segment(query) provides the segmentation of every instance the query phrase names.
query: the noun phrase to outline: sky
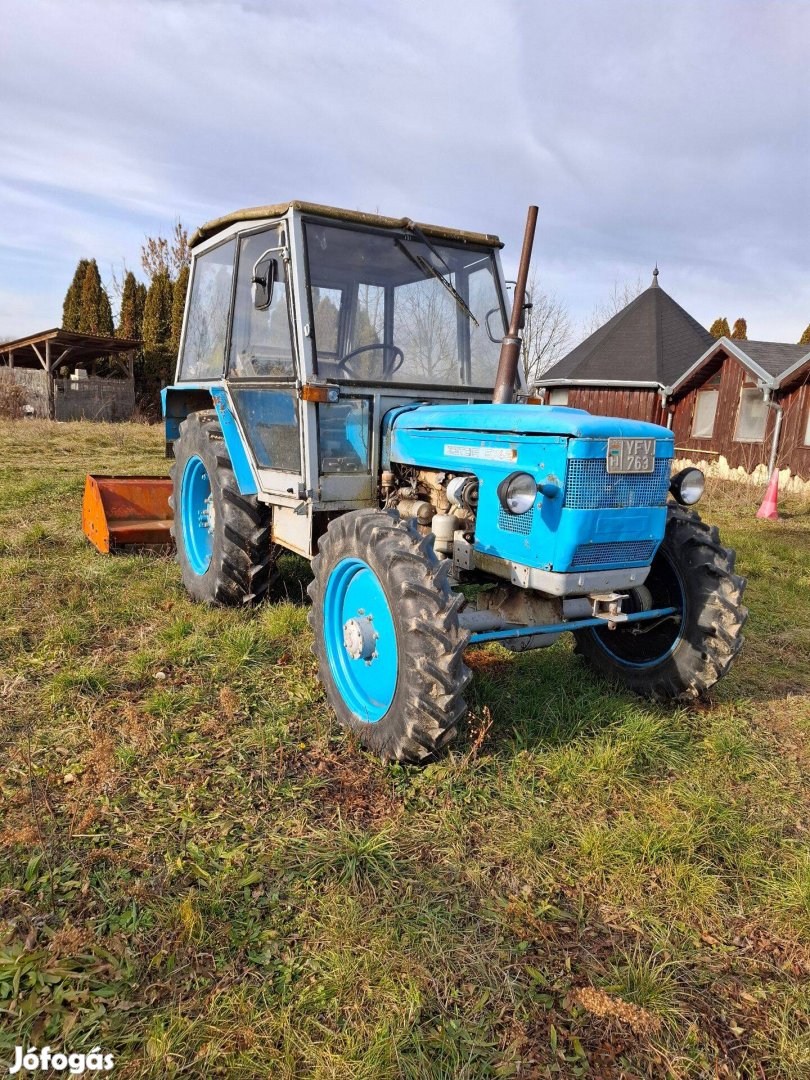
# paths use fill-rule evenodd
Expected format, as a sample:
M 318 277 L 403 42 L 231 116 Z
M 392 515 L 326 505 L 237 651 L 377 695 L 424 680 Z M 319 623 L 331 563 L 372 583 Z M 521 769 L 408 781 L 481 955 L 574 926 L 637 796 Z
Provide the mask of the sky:
M 139 251 L 145 235 L 168 233 L 177 217 L 190 228 L 233 209 L 298 198 L 501 235 L 506 273 L 514 273 L 529 202 L 541 207 L 533 264 L 544 289 L 559 296 L 579 328 L 620 283 L 649 279 L 657 261 L 661 286 L 701 322 L 745 316 L 751 339 L 796 341 L 810 320 L 810 0 L 462 0 L 0 0 L 0 339 L 19 336 L 59 324 L 62 300 L 78 259 L 95 256 L 105 281 L 124 265 L 140 274 Z

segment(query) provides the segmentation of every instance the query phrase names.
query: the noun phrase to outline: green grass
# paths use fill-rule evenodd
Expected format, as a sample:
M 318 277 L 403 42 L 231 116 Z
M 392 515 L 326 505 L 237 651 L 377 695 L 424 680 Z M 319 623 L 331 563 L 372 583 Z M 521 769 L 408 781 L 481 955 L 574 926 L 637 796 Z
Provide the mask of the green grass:
M 304 603 L 307 566 L 285 557 L 284 581 L 272 600 L 251 613 L 203 609 L 189 602 L 172 559 L 145 555 L 101 558 L 81 537 L 80 509 L 84 472 L 164 473 L 160 430 L 139 425 L 0 423 L 0 1062 L 11 1062 L 15 1043 L 113 1052 L 120 1076 L 383 1078 L 548 1076 L 805 1077 L 809 1070 L 810 880 L 807 735 L 810 730 L 810 506 L 788 501 L 779 524 L 754 521 L 757 493 L 715 487 L 702 510 L 738 551 L 740 570 L 749 577 L 747 645 L 731 676 L 695 709 L 657 707 L 609 689 L 580 665 L 566 644 L 516 657 L 495 646 L 471 650 L 470 719 L 451 753 L 423 771 L 379 765 L 336 727 L 316 680 Z

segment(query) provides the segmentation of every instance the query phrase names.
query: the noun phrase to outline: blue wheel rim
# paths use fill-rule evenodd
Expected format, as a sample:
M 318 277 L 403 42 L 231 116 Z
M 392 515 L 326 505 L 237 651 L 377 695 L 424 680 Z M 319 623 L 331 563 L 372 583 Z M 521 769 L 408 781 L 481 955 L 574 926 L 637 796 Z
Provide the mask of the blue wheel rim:
M 396 633 L 389 603 L 379 578 L 366 562 L 357 558 L 347 558 L 340 561 L 329 574 L 324 597 L 324 644 L 331 673 L 338 691 L 351 712 L 362 721 L 374 723 L 382 719 L 390 707 L 395 694 L 398 674 L 398 653 Z M 362 624 L 369 641 L 368 655 L 352 656 L 345 643 L 346 625 L 351 621 Z
M 197 456 L 193 456 L 187 461 L 183 474 L 181 485 L 181 520 L 184 549 L 190 566 L 194 573 L 200 576 L 204 575 L 210 566 L 213 547 L 214 514 L 211 499 L 211 486 L 210 479 L 203 461 Z

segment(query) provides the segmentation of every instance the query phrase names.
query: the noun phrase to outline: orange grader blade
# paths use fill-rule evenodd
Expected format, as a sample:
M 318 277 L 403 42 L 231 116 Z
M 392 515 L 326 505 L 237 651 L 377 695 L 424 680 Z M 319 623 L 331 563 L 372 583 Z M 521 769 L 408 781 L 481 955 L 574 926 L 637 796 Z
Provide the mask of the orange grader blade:
M 173 516 L 168 500 L 174 488 L 169 478 L 136 476 L 122 477 L 87 475 L 83 503 L 83 530 L 88 539 L 104 554 L 119 546 L 159 546 L 173 543 L 170 532 Z

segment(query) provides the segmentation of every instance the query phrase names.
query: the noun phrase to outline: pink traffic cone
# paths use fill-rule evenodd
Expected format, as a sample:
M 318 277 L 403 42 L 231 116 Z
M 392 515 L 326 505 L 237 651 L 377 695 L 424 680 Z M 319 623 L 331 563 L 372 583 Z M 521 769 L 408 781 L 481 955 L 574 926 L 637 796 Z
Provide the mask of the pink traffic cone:
M 778 469 L 774 469 L 761 505 L 756 514 L 756 518 L 774 521 L 779 519 L 777 507 L 779 477 L 779 473 Z

